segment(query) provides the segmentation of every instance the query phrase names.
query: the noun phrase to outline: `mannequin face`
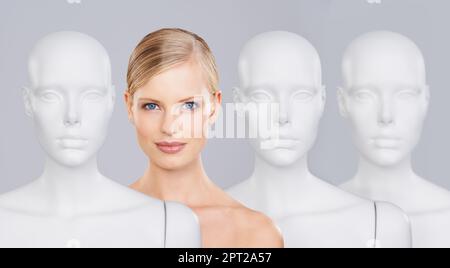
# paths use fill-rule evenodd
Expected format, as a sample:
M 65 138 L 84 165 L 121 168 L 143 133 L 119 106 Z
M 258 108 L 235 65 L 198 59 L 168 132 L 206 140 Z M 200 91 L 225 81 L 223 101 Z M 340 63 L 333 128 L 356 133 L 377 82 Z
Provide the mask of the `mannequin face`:
M 413 45 L 401 38 L 389 35 L 385 37 L 383 33 L 375 33 L 377 40 L 385 40 L 386 45 L 381 45 L 377 48 L 363 41 L 353 46 L 354 50 L 348 52 L 346 61 L 348 65 L 344 65 L 345 70 L 346 88 L 340 91 L 340 102 L 342 114 L 349 119 L 355 144 L 363 157 L 379 166 L 393 166 L 410 157 L 413 150 L 419 141 L 427 111 L 429 95 L 428 87 L 426 86 L 424 65 L 419 50 L 414 49 Z
M 25 102 L 28 114 L 33 118 L 35 128 L 40 144 L 50 157 L 60 164 L 71 167 L 79 166 L 95 156 L 104 141 L 107 131 L 107 125 L 113 109 L 114 95 L 110 80 L 109 60 L 106 53 L 98 43 L 89 37 L 76 33 L 56 33 L 46 38 L 37 45 L 30 60 L 30 71 L 32 87 L 24 91 Z
M 152 162 L 158 166 L 170 170 L 180 169 L 196 160 L 200 159 L 200 155 L 206 143 L 208 126 L 215 122 L 221 103 L 221 92 L 211 95 L 202 69 L 196 62 L 187 62 L 176 66 L 162 73 L 151 78 L 146 85 L 138 89 L 132 97 L 127 92 L 125 96 L 130 120 L 135 126 L 139 145 Z
M 240 63 L 241 87 L 236 93 L 237 102 L 260 104 L 274 104 L 273 108 L 279 111 L 278 116 L 270 117 L 270 112 L 264 112 L 264 106 L 258 110 L 258 118 L 247 113 L 247 123 L 252 133 L 260 120 L 272 120 L 272 126 L 278 129 L 278 137 L 264 137 L 260 135 L 256 138 L 250 139 L 250 144 L 258 155 L 271 164 L 277 166 L 285 166 L 293 164 L 301 158 L 305 157 L 315 142 L 319 124 L 323 111 L 325 99 L 325 93 L 321 83 L 320 72 L 320 61 L 316 52 L 306 41 L 293 34 L 282 32 L 266 33 L 249 42 L 242 52 Z

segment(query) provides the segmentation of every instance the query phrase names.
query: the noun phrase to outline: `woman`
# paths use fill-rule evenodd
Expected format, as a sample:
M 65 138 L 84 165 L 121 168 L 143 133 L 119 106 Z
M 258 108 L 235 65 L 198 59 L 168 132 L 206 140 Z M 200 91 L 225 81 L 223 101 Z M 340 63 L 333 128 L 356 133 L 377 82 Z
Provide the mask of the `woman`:
M 252 247 L 268 248 L 283 247 L 283 240 L 279 231 L 268 217 L 247 208 L 233 199 L 212 182 L 205 172 L 201 161 L 201 152 L 206 143 L 208 126 L 214 123 L 220 110 L 222 95 L 218 88 L 218 74 L 214 58 L 206 42 L 196 34 L 180 29 L 162 29 L 148 35 L 138 44 L 130 58 L 127 78 L 128 88 L 125 95 L 129 118 L 136 129 L 139 144 L 149 159 L 149 165 L 143 176 L 130 187 L 155 198 L 183 203 L 190 207 L 198 216 L 202 232 L 203 247 L 212 248 L 245 248 Z

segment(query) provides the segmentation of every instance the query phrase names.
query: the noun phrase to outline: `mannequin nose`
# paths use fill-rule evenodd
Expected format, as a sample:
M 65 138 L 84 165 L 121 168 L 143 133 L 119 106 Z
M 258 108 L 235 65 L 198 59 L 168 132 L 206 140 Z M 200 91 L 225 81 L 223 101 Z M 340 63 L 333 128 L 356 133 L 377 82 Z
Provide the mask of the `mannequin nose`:
M 391 125 L 395 123 L 394 119 L 392 103 L 391 105 L 388 101 L 384 101 L 380 104 L 379 119 L 379 124 L 384 126 L 389 125 Z
M 284 125 L 290 122 L 289 113 L 289 106 L 288 104 L 280 103 L 279 106 L 279 121 L 280 125 Z
M 74 103 L 67 103 L 67 107 L 64 118 L 64 125 L 68 126 L 79 125 L 81 122 L 81 117 L 78 105 Z

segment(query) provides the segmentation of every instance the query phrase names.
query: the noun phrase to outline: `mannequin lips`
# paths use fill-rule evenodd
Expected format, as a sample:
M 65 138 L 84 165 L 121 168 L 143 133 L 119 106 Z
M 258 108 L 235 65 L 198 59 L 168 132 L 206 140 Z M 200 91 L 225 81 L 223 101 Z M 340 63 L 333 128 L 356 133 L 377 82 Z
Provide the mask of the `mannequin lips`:
M 375 146 L 376 147 L 382 149 L 398 149 L 400 144 L 401 139 L 393 137 L 384 136 L 380 136 L 373 139 L 372 138 L 372 142 Z
M 274 139 L 268 140 L 261 142 L 261 149 L 265 150 L 280 149 L 290 149 L 294 147 L 300 143 L 300 141 L 296 139 L 285 138 L 281 138 L 279 139 Z
M 89 140 L 79 137 L 70 136 L 66 136 L 58 139 L 58 142 L 60 146 L 66 149 L 81 149 L 85 147 L 87 145 L 88 141 Z
M 163 152 L 164 153 L 170 154 L 174 154 L 178 153 L 184 149 L 187 143 L 177 142 L 161 141 L 163 142 L 157 142 L 155 143 L 159 150 Z

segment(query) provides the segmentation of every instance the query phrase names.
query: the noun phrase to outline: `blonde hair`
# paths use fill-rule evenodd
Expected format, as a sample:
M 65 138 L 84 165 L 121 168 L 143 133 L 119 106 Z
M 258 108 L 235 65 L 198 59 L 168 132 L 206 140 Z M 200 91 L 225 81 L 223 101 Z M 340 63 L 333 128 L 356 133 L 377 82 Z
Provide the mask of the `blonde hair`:
M 179 64 L 194 60 L 199 63 L 205 73 L 209 89 L 214 95 L 218 90 L 219 77 L 216 65 L 215 59 L 207 43 L 199 36 L 189 31 L 177 28 L 164 28 L 149 34 L 140 42 L 134 50 L 130 58 L 127 76 L 128 92 L 132 97 L 138 88 L 143 86 L 153 77 Z

